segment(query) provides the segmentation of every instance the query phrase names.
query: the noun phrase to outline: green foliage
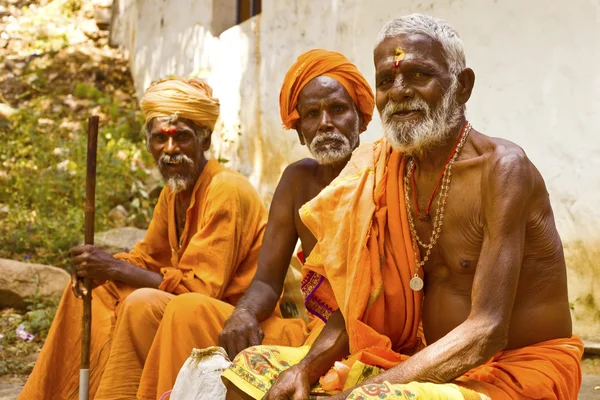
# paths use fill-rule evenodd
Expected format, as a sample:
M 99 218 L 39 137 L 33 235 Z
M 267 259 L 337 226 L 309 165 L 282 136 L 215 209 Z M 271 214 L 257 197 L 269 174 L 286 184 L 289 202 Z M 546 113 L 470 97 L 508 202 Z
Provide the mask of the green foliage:
M 104 98 L 102 97 L 102 93 L 94 86 L 89 86 L 83 83 L 77 83 L 73 92 L 73 95 L 79 98 L 86 99 L 98 100 L 102 98 L 102 102 L 100 104 L 105 104 L 110 103 L 110 99 Z
M 87 123 L 83 117 L 78 121 L 66 110 L 54 114 L 44 106 L 47 102 L 44 96 L 30 101 L 29 107 L 18 112 L 12 116 L 7 126 L 0 126 L 0 133 L 3 144 L 0 148 L 0 203 L 7 205 L 9 211 L 5 218 L 0 218 L 0 257 L 27 260 L 64 267 L 69 264 L 69 248 L 82 242 L 84 226 L 83 204 L 85 195 Z M 142 119 L 136 105 L 121 107 L 119 101 L 102 94 L 99 90 L 79 82 L 75 87 L 75 94 L 96 106 L 96 113 L 107 117 L 101 119 L 98 144 L 96 202 L 96 232 L 113 227 L 107 216 L 111 209 L 118 205 L 124 206 L 131 217 L 130 223 L 145 228 L 149 222 L 154 204 L 144 190 L 143 182 L 147 179 L 152 161 L 140 132 Z

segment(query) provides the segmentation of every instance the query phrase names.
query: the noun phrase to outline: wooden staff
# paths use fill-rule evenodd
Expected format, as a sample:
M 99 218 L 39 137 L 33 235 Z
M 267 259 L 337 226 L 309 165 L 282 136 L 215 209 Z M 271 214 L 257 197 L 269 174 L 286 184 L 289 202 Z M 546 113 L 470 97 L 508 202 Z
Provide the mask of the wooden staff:
M 94 245 L 95 192 L 96 176 L 97 136 L 98 136 L 99 116 L 91 116 L 88 121 L 88 138 L 87 151 L 86 174 L 86 193 L 84 211 L 85 209 L 85 244 Z M 90 345 L 91 337 L 91 312 L 92 290 L 91 283 L 89 278 L 84 278 L 83 308 L 82 325 L 82 337 L 81 360 L 79 390 L 79 400 L 88 400 L 89 392 Z

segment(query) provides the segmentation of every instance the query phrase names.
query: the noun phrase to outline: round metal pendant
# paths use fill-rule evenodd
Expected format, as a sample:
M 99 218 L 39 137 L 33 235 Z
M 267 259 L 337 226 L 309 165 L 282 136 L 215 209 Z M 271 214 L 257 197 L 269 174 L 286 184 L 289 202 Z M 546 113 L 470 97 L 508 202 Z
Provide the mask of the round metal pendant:
M 410 288 L 414 291 L 418 291 L 422 290 L 424 286 L 424 282 L 423 281 L 420 277 L 416 276 L 415 276 L 410 280 L 409 284 Z

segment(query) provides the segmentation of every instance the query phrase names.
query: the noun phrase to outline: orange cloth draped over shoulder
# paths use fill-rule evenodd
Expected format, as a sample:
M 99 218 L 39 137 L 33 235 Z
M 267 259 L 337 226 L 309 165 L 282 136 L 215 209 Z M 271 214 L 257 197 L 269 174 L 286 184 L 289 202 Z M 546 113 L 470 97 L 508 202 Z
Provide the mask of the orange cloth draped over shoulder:
M 389 369 L 423 346 L 419 335 L 420 313 L 423 291 L 413 292 L 408 285 L 415 272 L 415 261 L 410 240 L 401 182 L 405 162 L 398 153 L 392 151 L 386 140 L 382 139 L 375 142 L 362 145 L 354 153 L 347 166 L 337 178 L 314 199 L 303 206 L 300 211 L 301 219 L 317 239 L 318 243 L 306 261 L 304 269 L 325 277 L 327 284 L 321 284 L 313 293 L 321 299 L 334 299 L 334 303 L 326 305 L 329 310 L 341 309 L 349 336 L 351 358 L 345 362 L 350 366 L 355 360 Z M 320 382 L 328 390 L 328 377 Z
M 295 128 L 299 115 L 297 108 L 298 99 L 301 91 L 311 80 L 319 76 L 326 76 L 336 80 L 343 86 L 352 98 L 363 118 L 366 125 L 371 121 L 374 108 L 374 97 L 373 92 L 367 81 L 354 64 L 353 64 L 342 54 L 321 49 L 314 49 L 300 55 L 295 63 L 291 66 L 286 75 L 280 93 L 280 112 L 284 127 L 289 130 Z

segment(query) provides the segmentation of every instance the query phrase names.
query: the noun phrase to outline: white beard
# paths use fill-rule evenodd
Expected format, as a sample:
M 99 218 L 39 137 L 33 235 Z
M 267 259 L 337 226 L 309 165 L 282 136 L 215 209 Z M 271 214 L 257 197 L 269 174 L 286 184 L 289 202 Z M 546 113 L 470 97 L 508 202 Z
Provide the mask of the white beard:
M 416 98 L 407 102 L 401 103 L 389 101 L 381 114 L 382 124 L 385 136 L 394 150 L 401 153 L 411 155 L 421 155 L 432 148 L 445 143 L 449 135 L 458 124 L 463 113 L 463 108 L 457 105 L 455 101 L 455 96 L 459 82 L 455 79 L 445 94 L 440 105 L 433 112 L 426 102 L 420 98 Z M 424 113 L 424 117 L 418 121 L 393 121 L 392 116 L 396 111 L 418 110 Z
M 183 191 L 195 183 L 196 167 L 192 159 L 183 154 L 179 154 L 174 156 L 170 156 L 166 154 L 163 154 L 158 161 L 159 170 L 166 184 L 170 187 L 172 191 L 177 192 Z M 168 173 L 164 168 L 165 163 L 173 163 L 177 164 L 184 163 L 189 167 L 189 173 L 185 174 L 185 175 L 177 173 Z
M 345 160 L 351 155 L 357 144 L 359 139 L 359 122 L 357 118 L 355 130 L 353 130 L 354 134 L 350 139 L 338 132 L 325 132 L 315 137 L 308 147 L 309 150 L 318 163 L 322 165 L 330 165 L 338 163 Z M 321 144 L 327 140 L 335 140 L 335 143 Z

